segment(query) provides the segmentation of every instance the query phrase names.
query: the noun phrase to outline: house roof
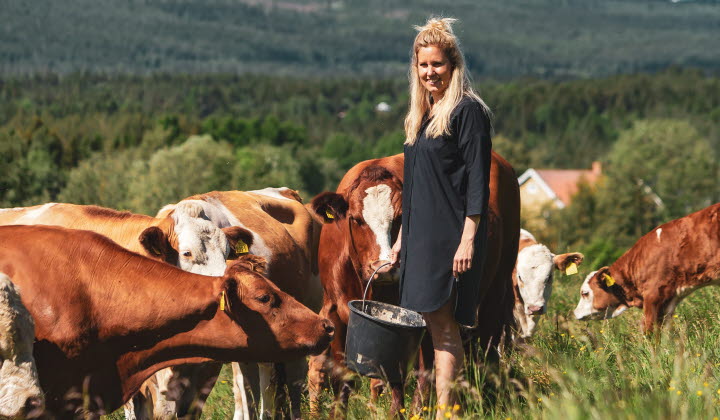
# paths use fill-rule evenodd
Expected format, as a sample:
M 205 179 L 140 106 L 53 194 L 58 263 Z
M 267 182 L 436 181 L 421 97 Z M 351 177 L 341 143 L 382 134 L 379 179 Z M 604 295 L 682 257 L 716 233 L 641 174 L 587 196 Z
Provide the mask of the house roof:
M 601 174 L 601 168 L 599 162 L 593 162 L 593 169 L 589 170 L 569 169 L 570 170 L 552 169 L 529 169 L 519 177 L 519 184 L 521 185 L 531 178 L 535 179 L 543 188 L 554 201 L 562 208 L 569 204 L 573 195 L 578 192 L 578 184 L 582 180 L 592 185 L 597 181 Z

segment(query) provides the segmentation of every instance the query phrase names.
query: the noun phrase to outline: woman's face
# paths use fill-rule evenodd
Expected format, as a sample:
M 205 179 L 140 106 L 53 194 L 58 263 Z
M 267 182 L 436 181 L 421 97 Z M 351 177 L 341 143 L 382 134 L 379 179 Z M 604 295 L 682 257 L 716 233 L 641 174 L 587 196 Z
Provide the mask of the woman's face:
M 418 76 L 423 86 L 432 94 L 433 98 L 436 102 L 443 97 L 445 91 L 449 85 L 453 69 L 446 55 L 442 49 L 432 46 L 422 47 L 417 51 L 417 66 Z

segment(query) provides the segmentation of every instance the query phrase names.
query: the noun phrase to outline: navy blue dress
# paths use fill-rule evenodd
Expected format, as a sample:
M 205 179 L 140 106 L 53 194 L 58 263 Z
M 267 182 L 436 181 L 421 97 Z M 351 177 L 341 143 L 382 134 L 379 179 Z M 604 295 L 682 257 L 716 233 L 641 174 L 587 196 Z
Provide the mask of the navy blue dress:
M 477 100 L 465 97 L 451 114 L 451 134 L 429 139 L 425 132 L 428 121 L 424 121 L 415 144 L 405 146 L 403 197 L 400 281 L 400 306 L 420 312 L 433 312 L 445 304 L 456 286 L 455 320 L 461 325 L 475 326 L 481 282 L 489 280 L 481 278 L 487 239 L 487 212 L 491 155 L 491 126 L 488 114 Z M 481 221 L 476 234 L 472 268 L 455 280 L 452 275 L 453 260 L 461 240 L 465 216 L 480 215 Z

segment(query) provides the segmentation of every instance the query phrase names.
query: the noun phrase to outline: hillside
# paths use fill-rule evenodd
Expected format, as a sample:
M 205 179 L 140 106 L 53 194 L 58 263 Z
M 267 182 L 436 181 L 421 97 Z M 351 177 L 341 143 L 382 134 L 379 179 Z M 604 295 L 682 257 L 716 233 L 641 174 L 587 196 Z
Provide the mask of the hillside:
M 524 0 L 509 2 L 486 0 L 456 0 L 439 5 L 437 1 L 415 0 L 409 7 L 407 2 L 380 0 L 355 1 L 345 0 L 171 0 L 98 0 L 35 1 L 5 0 L 0 8 L 0 74 L 89 71 L 94 72 L 129 73 L 169 72 L 182 73 L 232 72 L 303 76 L 360 75 L 371 77 L 398 77 L 405 73 L 409 47 L 414 33 L 412 25 L 421 23 L 431 14 L 441 14 L 463 18 L 458 28 L 473 74 L 501 78 L 520 76 L 553 77 L 588 77 L 642 71 L 655 71 L 673 65 L 698 67 L 715 72 L 720 66 L 717 42 L 720 37 L 720 5 L 717 1 L 683 2 L 640 0 Z

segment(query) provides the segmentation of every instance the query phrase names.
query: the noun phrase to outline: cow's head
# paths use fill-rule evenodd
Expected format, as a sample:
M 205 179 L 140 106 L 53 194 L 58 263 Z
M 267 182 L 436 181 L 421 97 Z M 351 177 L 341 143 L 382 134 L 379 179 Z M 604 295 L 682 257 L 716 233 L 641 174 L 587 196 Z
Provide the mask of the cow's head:
M 221 276 L 225 272 L 227 259 L 234 256 L 237 243 L 245 243 L 248 247 L 252 242 L 252 233 L 240 227 L 219 228 L 207 218 L 200 204 L 192 202 L 181 202 L 165 215 L 163 221 L 157 226 L 150 227 L 143 231 L 140 237 L 140 241 L 148 254 L 153 257 L 177 266 L 185 271 L 208 276 Z
M 311 204 L 314 211 L 327 223 L 334 223 L 345 232 L 347 251 L 358 274 L 366 281 L 377 269 L 390 261 L 392 246 L 398 235 L 401 221 L 402 203 L 402 182 L 384 167 L 373 165 L 364 169 L 343 195 L 329 192 L 322 193 L 313 199 Z M 378 270 L 378 277 L 376 281 L 385 282 L 397 281 L 396 269 L 388 264 Z
M 227 297 L 223 309 L 244 331 L 248 336 L 248 342 L 257 354 L 252 355 L 253 359 L 261 361 L 288 359 L 309 354 L 318 354 L 328 346 L 334 335 L 334 326 L 329 320 L 321 317 L 286 293 L 282 291 L 266 277 L 266 262 L 264 258 L 253 255 L 243 255 L 227 268 L 224 290 Z
M 34 330 L 34 323 L 31 316 L 20 300 L 19 291 L 5 274 L 0 273 L 0 418 L 25 418 L 42 412 L 44 408 L 44 396 L 40 387 L 33 354 Z
M 617 284 L 612 276 L 608 267 L 604 267 L 599 270 L 591 273 L 587 276 L 581 288 L 581 295 L 580 300 L 574 312 L 575 317 L 579 320 L 602 319 L 608 319 L 613 318 L 623 313 L 630 306 L 626 300 L 625 294 L 621 286 Z
M 524 339 L 531 336 L 540 316 L 546 313 L 548 303 L 552 293 L 552 288 L 554 268 L 564 272 L 571 263 L 578 265 L 582 262 L 584 256 L 580 253 L 570 253 L 558 255 L 553 255 L 546 246 L 541 244 L 535 244 L 523 248 L 518 254 L 516 270 L 518 288 L 523 304 L 523 315 L 527 319 L 522 331 Z

